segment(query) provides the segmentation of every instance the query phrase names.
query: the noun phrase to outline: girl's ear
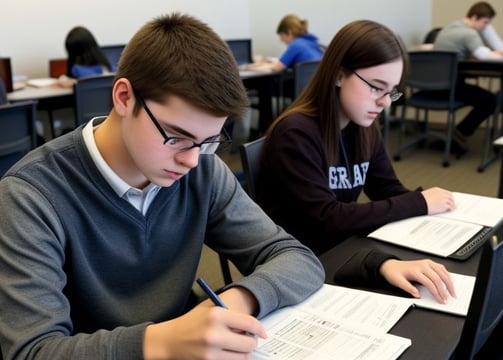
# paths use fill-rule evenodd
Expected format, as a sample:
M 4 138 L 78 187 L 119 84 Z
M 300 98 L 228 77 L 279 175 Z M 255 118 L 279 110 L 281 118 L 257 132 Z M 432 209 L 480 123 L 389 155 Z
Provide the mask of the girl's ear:
M 344 79 L 344 75 L 345 76 L 343 72 L 341 71 L 338 75 L 336 81 L 336 86 L 339 87 L 342 85 Z

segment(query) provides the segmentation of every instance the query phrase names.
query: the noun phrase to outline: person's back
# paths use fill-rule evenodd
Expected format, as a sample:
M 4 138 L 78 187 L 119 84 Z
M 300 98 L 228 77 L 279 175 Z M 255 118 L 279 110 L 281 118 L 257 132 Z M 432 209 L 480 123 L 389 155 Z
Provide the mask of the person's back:
M 467 25 L 461 20 L 456 20 L 443 28 L 438 34 L 433 44 L 433 50 L 458 52 L 460 59 L 467 59 L 473 57 L 474 52 L 480 47 L 484 45 L 478 31 Z
M 287 48 L 278 60 L 286 67 L 290 68 L 297 63 L 305 61 L 320 60 L 323 54 L 323 51 L 316 36 L 308 32 L 308 25 L 307 20 L 302 19 L 295 15 L 290 14 L 283 17 L 278 26 L 277 33 L 280 37 L 281 41 L 287 44 Z
M 277 33 L 280 39 L 287 47 L 279 59 L 272 62 L 266 61 L 261 61 L 248 65 L 248 69 L 281 71 L 292 67 L 297 63 L 305 61 L 321 60 L 324 51 L 322 46 L 319 44 L 318 39 L 315 35 L 308 32 L 308 25 L 307 20 L 304 20 L 293 14 L 290 14 L 283 17 L 277 27 Z
M 289 44 L 287 49 L 282 55 L 279 60 L 286 66 L 291 68 L 296 64 L 301 62 L 308 61 L 320 60 L 323 54 L 323 52 L 318 42 L 318 38 L 312 34 L 304 34 L 306 35 L 301 35 L 292 40 Z
M 113 68 L 100 48 L 93 34 L 86 28 L 81 26 L 78 26 L 71 29 L 67 35 L 65 41 L 65 46 L 68 56 L 68 65 L 67 76 L 74 78 L 78 78 L 86 76 L 98 75 L 109 72 L 113 72 L 117 69 Z

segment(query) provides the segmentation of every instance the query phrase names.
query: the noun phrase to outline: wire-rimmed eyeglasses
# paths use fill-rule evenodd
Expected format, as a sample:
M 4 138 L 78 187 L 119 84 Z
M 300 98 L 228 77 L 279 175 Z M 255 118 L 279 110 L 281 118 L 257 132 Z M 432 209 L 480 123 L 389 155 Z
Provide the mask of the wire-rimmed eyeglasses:
M 403 94 L 404 93 L 400 92 L 395 88 L 388 92 L 387 92 L 382 88 L 376 86 L 371 83 L 364 78 L 355 71 L 353 70 L 349 70 L 355 75 L 369 87 L 371 91 L 371 95 L 374 100 L 377 100 L 389 95 L 391 102 L 397 101 Z
M 149 108 L 141 95 L 135 91 L 135 94 L 138 99 L 156 128 L 164 139 L 163 145 L 165 145 L 169 148 L 180 152 L 187 151 L 199 146 L 201 154 L 213 154 L 221 144 L 229 145 L 233 142 L 226 130 L 222 127 L 222 132 L 218 135 L 212 138 L 207 139 L 199 143 L 192 141 L 191 139 L 173 136 L 168 136 L 158 121 Z

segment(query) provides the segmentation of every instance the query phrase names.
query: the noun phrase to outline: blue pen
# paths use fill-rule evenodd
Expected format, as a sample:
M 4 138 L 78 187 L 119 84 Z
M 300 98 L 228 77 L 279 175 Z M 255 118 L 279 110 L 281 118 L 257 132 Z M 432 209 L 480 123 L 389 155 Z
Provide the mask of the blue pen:
M 228 308 L 218 296 L 203 279 L 204 278 L 198 278 L 196 281 L 204 291 L 209 297 L 215 305 L 223 308 L 228 309 Z

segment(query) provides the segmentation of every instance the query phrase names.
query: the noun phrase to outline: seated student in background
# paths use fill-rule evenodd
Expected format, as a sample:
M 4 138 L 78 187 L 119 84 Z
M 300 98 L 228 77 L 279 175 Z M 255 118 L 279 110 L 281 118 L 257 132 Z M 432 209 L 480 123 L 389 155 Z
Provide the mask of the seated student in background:
M 0 182 L 0 337 L 3 359 L 23 359 L 35 356 L 39 359 L 186 359 L 209 357 L 216 359 L 247 358 L 257 345 L 257 338 L 267 336 L 258 319 L 279 308 L 301 302 L 323 284 L 324 272 L 320 262 L 310 250 L 279 227 L 248 197 L 232 172 L 214 152 L 218 145 L 229 140 L 221 130 L 228 116 L 240 117 L 248 105 L 248 100 L 231 52 L 224 41 L 205 24 L 189 16 L 174 14 L 153 19 L 135 34 L 123 52 L 112 90 L 113 108 L 108 116 L 95 118 L 72 132 L 54 139 L 25 156 Z M 204 244 L 229 258 L 245 276 L 224 289 L 220 296 L 229 309 L 216 307 L 209 299 L 192 308 L 191 291 Z
M 276 223 L 307 245 L 317 254 L 321 254 L 352 235 L 365 235 L 371 230 L 389 222 L 414 216 L 441 213 L 455 208 L 452 192 L 436 187 L 425 190 L 411 191 L 404 187 L 396 175 L 382 140 L 377 119 L 381 112 L 401 95 L 397 90 L 402 83 L 408 59 L 406 49 L 396 35 L 383 25 L 370 21 L 362 20 L 349 23 L 336 34 L 327 49 L 316 72 L 304 91 L 273 123 L 267 131 L 257 188 L 257 201 Z M 451 286 L 450 279 L 442 265 L 426 260 L 414 262 L 389 260 L 393 255 L 365 251 L 353 258 L 354 274 L 372 279 L 383 276 L 391 283 L 416 296 L 417 291 L 411 282 L 424 283 L 441 302 L 444 282 Z M 368 196 L 370 202 L 357 202 L 362 190 Z
M 298 16 L 289 14 L 285 16 L 280 22 L 277 29 L 277 33 L 281 41 L 287 45 L 287 48 L 279 59 L 271 62 L 263 60 L 249 66 L 250 69 L 281 71 L 287 68 L 290 68 L 297 63 L 305 61 L 318 60 L 322 57 L 323 51 L 316 36 L 308 32 L 307 20 L 301 20 Z
M 77 79 L 82 77 L 116 72 L 116 68 L 112 66 L 100 48 L 93 34 L 86 28 L 81 26 L 77 26 L 70 30 L 65 39 L 65 46 L 68 57 L 68 70 L 67 75 L 68 77 Z
M 486 2 L 478 2 L 471 6 L 464 18 L 457 20 L 442 28 L 436 38 L 433 46 L 434 50 L 459 52 L 459 59 L 468 59 L 473 58 L 482 60 L 493 59 L 503 59 L 503 48 L 498 36 L 492 28 L 487 29 L 496 14 L 492 6 Z M 455 97 L 474 107 L 456 127 L 453 136 L 454 152 L 463 153 L 468 150 L 468 139 L 477 129 L 481 123 L 494 113 L 497 102 L 497 96 L 488 90 L 464 81 L 470 77 L 460 73 L 458 78 Z M 489 43 L 498 47 L 493 49 L 488 47 Z M 483 37 L 487 38 L 487 44 Z

